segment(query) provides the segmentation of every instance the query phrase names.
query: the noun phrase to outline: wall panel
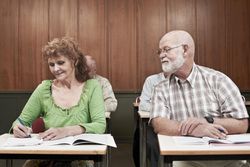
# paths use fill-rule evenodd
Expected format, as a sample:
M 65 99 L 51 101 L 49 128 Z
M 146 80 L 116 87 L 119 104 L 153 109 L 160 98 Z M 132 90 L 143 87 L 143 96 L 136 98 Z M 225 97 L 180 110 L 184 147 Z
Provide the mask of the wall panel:
M 228 74 L 228 64 L 226 52 L 226 25 L 225 0 L 198 0 L 197 3 L 197 44 L 196 55 L 198 59 L 199 64 L 214 68 Z
M 76 0 L 49 0 L 49 39 L 51 40 L 56 37 L 68 36 L 77 39 L 78 35 L 78 1 Z
M 19 24 L 19 35 L 18 40 L 19 46 L 18 51 L 19 49 L 18 60 L 18 73 L 17 78 L 18 82 L 17 89 L 33 89 L 45 78 L 46 70 L 44 64 L 45 64 L 42 58 L 41 51 L 43 46 L 48 39 L 48 26 L 47 28 L 48 22 L 48 1 L 41 1 L 25 0 L 20 1 Z
M 18 56 L 18 6 L 18 0 L 1 0 L 0 3 L 0 39 L 1 37 L 0 44 L 0 89 L 5 90 L 12 90 L 17 89 L 17 82 L 16 78 L 17 74 Z
M 131 0 L 121 1 L 113 0 L 109 0 L 107 9 L 108 13 L 108 44 L 109 42 L 108 50 L 108 54 L 110 57 L 110 64 L 109 68 L 110 78 L 115 89 L 124 90 L 136 90 L 137 81 L 136 60 L 136 35 L 135 2 L 137 1 Z
M 228 44 L 227 52 L 229 67 L 229 75 L 238 86 L 240 86 L 241 90 L 246 90 L 250 91 L 250 59 L 249 55 L 250 51 L 250 4 L 249 0 L 230 0 L 227 4 L 227 16 L 226 20 L 227 34 L 227 46 Z
M 164 33 L 176 29 L 182 29 L 190 32 L 196 42 L 196 51 L 195 62 L 199 64 L 220 70 L 230 76 L 236 83 L 242 91 L 250 91 L 250 77 L 249 56 L 247 55 L 250 51 L 250 2 L 246 0 L 161 0 L 154 1 L 150 0 L 38 0 L 34 1 L 30 0 L 0 0 L 0 36 L 2 40 L 0 42 L 0 90 L 33 90 L 41 80 L 47 78 L 52 78 L 45 61 L 44 65 L 41 56 L 41 49 L 47 41 L 56 37 L 69 36 L 77 39 L 84 53 L 91 54 L 97 61 L 99 74 L 103 75 L 110 79 L 110 80 L 115 91 L 131 91 L 136 92 L 141 90 L 145 79 L 147 76 L 161 71 L 159 60 L 155 55 L 155 51 L 158 47 L 159 40 Z
M 92 56 L 96 59 L 98 70 L 97 68 L 98 73 L 104 76 L 109 77 L 108 75 L 108 71 L 109 63 L 108 65 L 109 56 L 107 53 L 107 43 L 106 32 L 107 30 L 106 25 L 106 21 L 105 0 L 80 0 L 79 3 L 79 40 L 78 40 L 83 52 Z
M 167 27 L 166 32 L 169 31 L 178 29 L 179 30 L 184 30 L 188 32 L 193 36 L 194 40 L 196 40 L 196 5 L 195 0 L 166 0 L 166 10 L 167 12 L 166 17 L 166 21 Z
M 158 49 L 158 43 L 160 38 L 166 31 L 166 11 L 165 0 L 154 1 L 150 0 L 138 0 L 137 8 L 138 28 L 137 50 L 137 54 L 136 58 L 138 59 L 137 63 L 138 79 L 139 84 L 138 89 L 142 88 L 145 79 L 148 76 L 162 71 L 159 58 L 155 51 Z

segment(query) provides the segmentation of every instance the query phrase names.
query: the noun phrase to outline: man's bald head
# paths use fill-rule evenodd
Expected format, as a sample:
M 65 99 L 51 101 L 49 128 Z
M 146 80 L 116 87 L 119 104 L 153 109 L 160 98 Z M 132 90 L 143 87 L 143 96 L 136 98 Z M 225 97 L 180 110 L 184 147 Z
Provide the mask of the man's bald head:
M 89 74 L 90 78 L 94 78 L 96 74 L 97 71 L 96 62 L 92 56 L 88 55 L 85 56 L 87 64 L 87 65 L 89 69 Z
M 160 49 L 163 46 L 174 46 L 184 44 L 182 45 L 187 45 L 189 48 L 190 53 L 194 56 L 195 46 L 194 41 L 192 37 L 188 32 L 181 30 L 175 30 L 167 33 L 162 37 L 159 43 Z

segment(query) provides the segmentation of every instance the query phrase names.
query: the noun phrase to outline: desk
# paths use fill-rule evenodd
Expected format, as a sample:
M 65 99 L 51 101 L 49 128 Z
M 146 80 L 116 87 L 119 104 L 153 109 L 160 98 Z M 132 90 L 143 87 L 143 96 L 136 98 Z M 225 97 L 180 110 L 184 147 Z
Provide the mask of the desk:
M 15 159 L 53 159 L 74 160 L 94 160 L 95 162 L 95 166 L 102 167 L 106 166 L 105 165 L 105 161 L 107 150 L 107 146 L 103 145 L 91 145 L 71 146 L 67 145 L 49 146 L 41 146 L 37 145 L 39 146 L 35 146 L 13 147 L 6 147 L 0 146 L 0 158 L 3 159 L 8 159 L 8 160 Z M 5 142 L 7 138 L 11 136 L 10 134 L 4 134 L 0 136 L 0 143 L 4 143 Z M 12 166 L 12 162 L 11 161 L 7 161 L 6 164 L 7 167 L 11 167 Z
M 111 112 L 105 112 L 106 122 L 106 133 L 110 133 L 111 135 L 111 119 L 110 121 L 111 117 Z M 106 166 L 108 167 L 111 159 L 111 149 L 109 146 L 108 148 L 106 160 Z
M 240 160 L 249 159 L 250 153 L 250 144 L 244 145 L 229 145 L 221 146 L 223 145 L 218 146 L 210 145 L 176 145 L 171 136 L 159 135 L 158 133 L 158 138 L 160 151 L 160 155 L 164 157 L 164 167 L 168 167 L 172 166 L 172 162 L 176 160 L 229 160 Z
M 111 116 L 111 112 L 105 112 L 106 124 L 106 133 L 111 133 L 111 120 L 110 122 Z
M 149 120 L 149 112 L 142 111 L 138 111 L 139 121 L 139 130 L 140 136 L 139 134 L 140 138 L 140 167 L 146 167 L 147 163 L 146 165 L 146 142 L 147 136 L 146 131 L 146 127 Z
M 250 101 L 245 101 L 245 103 L 246 107 L 250 106 Z

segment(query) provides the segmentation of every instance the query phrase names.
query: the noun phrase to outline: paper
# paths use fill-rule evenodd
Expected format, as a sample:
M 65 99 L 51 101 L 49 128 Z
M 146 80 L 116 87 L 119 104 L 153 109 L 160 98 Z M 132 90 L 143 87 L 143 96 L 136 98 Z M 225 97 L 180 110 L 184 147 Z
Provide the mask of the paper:
M 250 134 L 235 134 L 233 135 L 227 135 L 227 138 L 225 139 L 219 139 L 208 137 L 204 137 L 200 138 L 198 137 L 180 136 L 173 136 L 174 141 L 176 144 L 187 145 L 191 145 L 208 144 L 213 143 L 230 144 L 237 144 L 250 143 Z
M 184 136 L 173 136 L 174 141 L 176 144 L 185 145 L 194 145 L 209 144 L 201 138 L 196 137 Z
M 29 146 L 38 145 L 42 143 L 44 141 L 41 139 L 37 139 L 39 138 L 32 136 L 34 137 L 28 138 L 18 138 L 12 137 L 8 138 L 4 144 L 2 145 L 7 147 L 10 146 Z
M 32 136 L 32 138 L 19 138 L 11 137 L 7 139 L 3 146 L 26 146 L 39 145 L 43 146 L 64 145 L 72 145 L 91 144 L 101 144 L 113 147 L 117 147 L 113 137 L 109 134 L 81 134 L 79 135 L 66 137 L 61 139 L 55 140 L 43 141 L 43 140 L 38 138 L 38 136 Z

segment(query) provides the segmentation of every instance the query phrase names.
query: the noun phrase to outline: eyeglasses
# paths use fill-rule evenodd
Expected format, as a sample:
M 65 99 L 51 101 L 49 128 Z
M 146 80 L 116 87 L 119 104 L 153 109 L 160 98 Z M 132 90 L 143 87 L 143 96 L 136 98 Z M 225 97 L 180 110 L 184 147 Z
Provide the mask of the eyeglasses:
M 167 53 L 171 50 L 177 48 L 181 46 L 183 46 L 183 44 L 180 44 L 182 45 L 178 45 L 173 47 L 168 47 L 166 46 L 162 48 L 164 49 L 160 49 L 160 47 L 157 51 L 157 54 L 160 55 L 162 53 Z

